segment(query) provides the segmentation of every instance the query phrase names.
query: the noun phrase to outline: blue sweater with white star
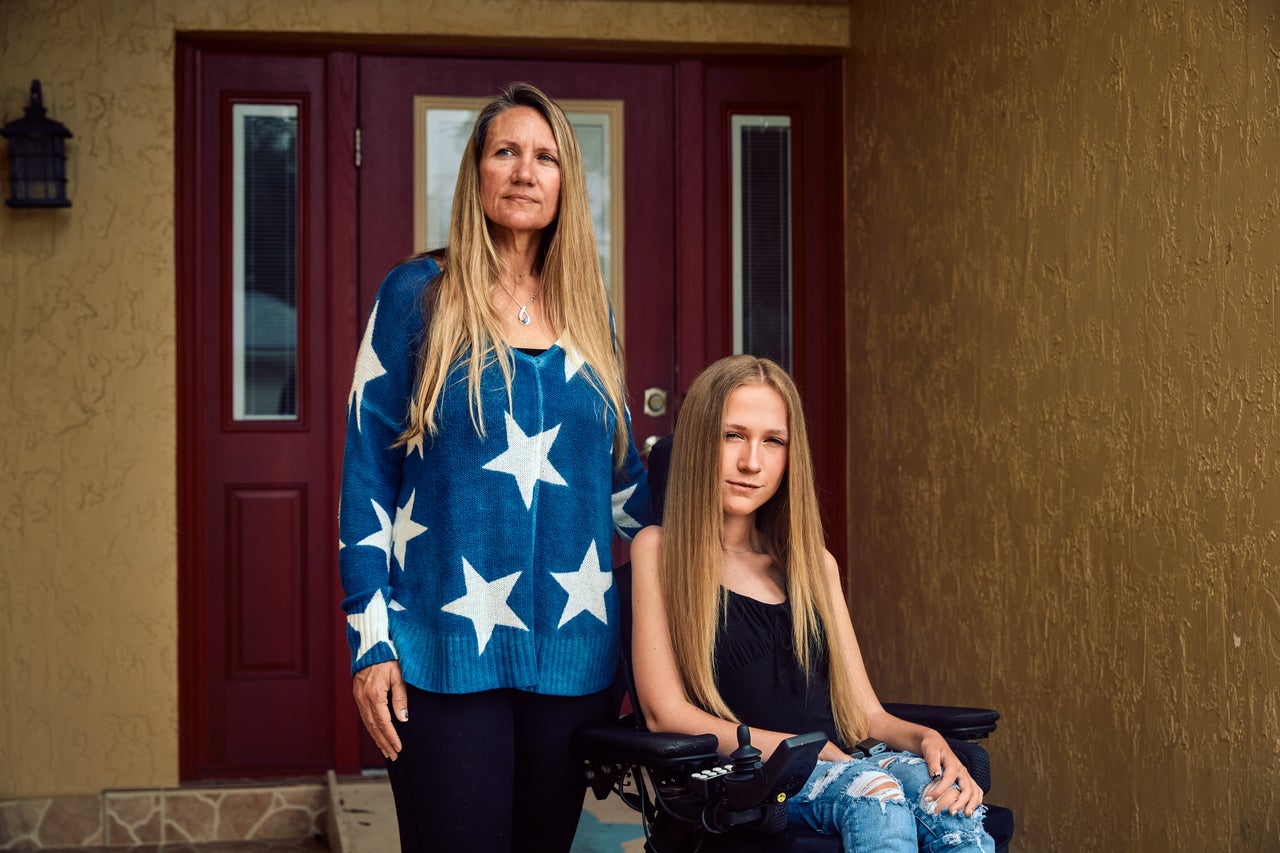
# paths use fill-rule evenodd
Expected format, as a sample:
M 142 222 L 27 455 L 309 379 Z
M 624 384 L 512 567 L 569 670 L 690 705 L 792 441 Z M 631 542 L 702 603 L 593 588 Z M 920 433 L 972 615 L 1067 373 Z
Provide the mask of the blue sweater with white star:
M 614 679 L 619 647 L 617 591 L 612 579 L 611 542 L 615 530 L 627 539 L 652 519 L 647 481 L 633 441 L 622 469 L 611 460 L 614 414 L 586 377 L 589 369 L 559 343 L 536 357 L 515 350 L 510 405 L 500 369 L 493 365 L 482 376 L 483 437 L 473 427 L 468 406 L 465 362 L 455 364 L 438 404 L 438 432 L 397 448 L 416 379 L 418 351 L 424 329 L 422 294 L 440 272 L 434 260 L 426 257 L 397 266 L 382 283 L 359 351 L 349 400 L 340 512 L 340 564 L 353 670 L 397 659 L 406 682 L 427 691 L 457 694 L 509 687 L 550 695 L 582 695 L 606 688 Z

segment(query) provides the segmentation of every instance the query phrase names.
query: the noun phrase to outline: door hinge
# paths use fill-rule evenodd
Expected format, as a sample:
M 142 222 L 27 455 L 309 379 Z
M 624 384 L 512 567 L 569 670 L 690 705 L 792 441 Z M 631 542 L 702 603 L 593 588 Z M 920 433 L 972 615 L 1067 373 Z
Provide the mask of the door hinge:
M 362 164 L 362 143 L 361 128 L 356 127 L 354 137 L 354 163 L 356 168 L 360 168 Z

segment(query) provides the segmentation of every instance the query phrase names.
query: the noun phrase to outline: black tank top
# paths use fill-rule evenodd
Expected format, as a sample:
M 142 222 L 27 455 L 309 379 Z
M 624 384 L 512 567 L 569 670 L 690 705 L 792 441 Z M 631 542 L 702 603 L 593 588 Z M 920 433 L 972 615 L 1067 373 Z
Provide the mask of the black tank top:
M 727 590 L 726 619 L 717 632 L 715 661 L 717 686 L 725 702 L 739 719 L 748 725 L 794 734 L 823 730 L 831 742 L 839 744 L 829 696 L 828 658 L 824 647 L 812 655 L 813 671 L 807 681 L 793 653 L 792 620 L 790 603 L 770 604 Z

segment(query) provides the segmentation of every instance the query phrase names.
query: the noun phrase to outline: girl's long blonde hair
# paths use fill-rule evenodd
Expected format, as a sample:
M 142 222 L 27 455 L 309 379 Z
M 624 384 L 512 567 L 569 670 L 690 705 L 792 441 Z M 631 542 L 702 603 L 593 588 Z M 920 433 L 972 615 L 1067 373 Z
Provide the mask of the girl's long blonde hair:
M 556 218 L 542 233 L 538 262 L 541 278 L 539 301 L 549 326 L 559 332 L 561 346 L 577 355 L 589 370 L 584 373 L 614 413 L 613 458 L 620 466 L 629 447 L 625 413 L 625 381 L 622 351 L 615 339 L 591 221 L 583 162 L 576 136 L 561 107 L 529 83 L 512 83 L 484 107 L 475 123 L 461 161 L 452 208 L 447 252 L 432 253 L 446 260 L 441 274 L 425 293 L 424 311 L 428 326 L 419 353 L 420 371 L 401 444 L 421 434 L 435 435 L 438 429 L 437 410 L 451 367 L 465 356 L 470 416 L 478 434 L 484 436 L 480 377 L 487 366 L 497 362 L 511 398 L 512 354 L 502 334 L 503 319 L 490 298 L 493 286 L 507 270 L 496 249 L 488 220 L 481 205 L 479 167 L 489 130 L 498 114 L 515 107 L 532 107 L 548 122 L 558 148 L 561 173 L 560 199 Z
M 714 665 L 717 628 L 725 618 L 726 594 L 720 583 L 723 519 L 720 477 L 727 400 L 737 387 L 763 384 L 776 390 L 787 407 L 789 437 L 787 470 L 777 493 L 757 512 L 756 521 L 762 546 L 783 572 L 793 620 L 793 645 L 798 663 L 808 675 L 824 647 L 827 654 L 833 714 L 846 746 L 866 737 L 867 722 L 856 701 L 839 644 L 832 643 L 834 611 L 825 572 L 825 551 L 810 449 L 800 397 L 792 378 L 772 360 L 743 355 L 724 358 L 711 365 L 693 382 L 683 402 L 675 431 L 665 498 L 660 574 L 676 661 L 690 702 L 719 717 L 740 723 L 716 687 Z

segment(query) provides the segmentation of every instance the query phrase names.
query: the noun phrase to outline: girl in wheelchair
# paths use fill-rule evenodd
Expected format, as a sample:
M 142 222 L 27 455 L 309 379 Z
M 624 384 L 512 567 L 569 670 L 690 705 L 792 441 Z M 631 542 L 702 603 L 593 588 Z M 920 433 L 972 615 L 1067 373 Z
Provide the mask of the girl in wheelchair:
M 737 723 L 751 726 L 751 742 L 767 756 L 790 734 L 821 730 L 829 737 L 814 773 L 788 805 L 788 823 L 840 836 L 846 852 L 993 851 L 993 839 L 982 829 L 982 791 L 939 733 L 886 713 L 870 685 L 842 591 L 838 564 L 824 547 L 803 410 L 794 381 L 773 361 L 742 355 L 718 360 L 694 381 L 683 404 L 672 449 L 663 526 L 646 528 L 633 539 L 633 656 L 638 698 L 651 730 L 692 734 L 715 733 L 725 756 L 735 748 Z M 849 749 L 864 739 L 882 740 L 889 749 L 867 758 L 851 759 Z

